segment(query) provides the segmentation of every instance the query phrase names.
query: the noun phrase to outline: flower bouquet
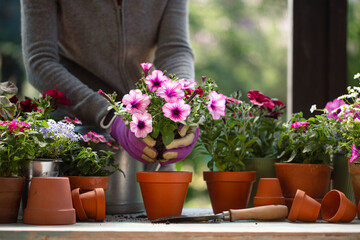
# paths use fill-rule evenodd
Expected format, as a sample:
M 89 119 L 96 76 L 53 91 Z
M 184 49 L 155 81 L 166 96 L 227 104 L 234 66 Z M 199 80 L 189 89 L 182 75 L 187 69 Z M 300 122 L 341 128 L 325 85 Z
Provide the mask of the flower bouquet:
M 124 95 L 121 101 L 116 101 L 117 94 L 115 92 L 111 94 L 107 94 L 100 90 L 99 93 L 107 99 L 110 104 L 109 110 L 114 108 L 116 116 L 121 116 L 126 123 L 126 125 L 137 138 L 141 138 L 145 140 L 151 139 L 156 141 L 155 148 L 158 152 L 157 159 L 162 163 L 164 158 L 163 154 L 172 147 L 174 140 L 185 136 L 187 131 L 192 131 L 193 135 L 196 134 L 196 128 L 207 110 L 210 112 L 215 120 L 225 109 L 225 100 L 220 97 L 222 95 L 215 92 L 216 88 L 215 82 L 209 79 L 203 78 L 202 85 L 195 88 L 196 82 L 190 79 L 180 79 L 171 74 L 166 75 L 166 71 L 155 70 L 148 74 L 152 67 L 152 63 L 142 63 L 143 75 L 139 82 L 136 83 L 136 89 L 131 90 L 128 94 Z

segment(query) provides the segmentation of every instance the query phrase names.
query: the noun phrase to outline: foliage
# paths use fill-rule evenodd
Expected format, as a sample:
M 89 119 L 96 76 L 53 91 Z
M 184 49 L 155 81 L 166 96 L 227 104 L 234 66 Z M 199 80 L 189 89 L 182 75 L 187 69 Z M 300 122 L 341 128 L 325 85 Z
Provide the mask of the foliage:
M 332 123 L 332 119 L 328 118 L 325 114 L 317 115 L 308 119 L 303 118 L 303 114 L 301 113 L 294 113 L 291 118 L 284 126 L 284 132 L 279 136 L 278 146 L 280 154 L 279 157 L 282 162 L 302 163 L 309 164 L 326 164 L 330 166 L 330 155 L 335 151 L 336 145 L 336 133 Z

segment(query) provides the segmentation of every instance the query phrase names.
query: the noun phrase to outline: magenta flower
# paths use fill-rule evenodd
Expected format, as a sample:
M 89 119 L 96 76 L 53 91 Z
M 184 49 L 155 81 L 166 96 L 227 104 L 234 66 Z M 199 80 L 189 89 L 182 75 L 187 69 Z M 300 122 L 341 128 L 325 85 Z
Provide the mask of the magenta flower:
M 196 80 L 190 79 L 182 79 L 178 81 L 182 86 L 182 90 L 191 89 L 195 88 L 195 85 L 198 84 L 194 81 Z
M 171 119 L 171 120 L 175 122 L 187 120 L 185 119 L 190 115 L 191 109 L 190 105 L 186 104 L 184 100 L 181 99 L 176 102 L 168 103 L 164 104 L 162 111 L 164 112 L 164 116 Z
M 30 125 L 28 123 L 21 121 L 13 120 L 11 121 L 5 121 L 1 122 L 1 125 L 7 125 L 8 130 L 11 135 L 16 129 L 18 129 L 19 132 L 24 132 L 24 129 L 30 129 Z
M 298 130 L 302 130 L 303 133 L 306 129 L 307 130 L 308 125 L 309 127 L 309 122 L 294 122 L 296 123 L 292 123 L 290 126 L 290 127 L 295 129 L 295 132 L 298 132 Z
M 107 142 L 106 138 L 102 135 L 98 134 L 95 132 L 88 132 L 88 133 L 82 136 L 83 137 L 83 141 L 86 142 L 90 142 L 97 143 L 102 142 L 100 143 L 105 143 Z
M 145 78 L 145 82 L 147 85 L 150 92 L 153 92 L 157 90 L 161 87 L 164 82 L 169 81 L 168 77 L 164 75 L 163 76 L 163 72 L 159 70 L 154 70 L 151 75 L 149 75 Z
M 221 116 L 225 116 L 225 112 L 226 98 L 223 94 L 220 94 L 214 91 L 209 94 L 209 102 L 207 102 L 207 107 L 212 116 L 214 120 L 218 120 Z
M 226 97 L 226 103 L 240 103 L 241 105 L 242 101 L 234 98 L 228 97 Z
M 175 81 L 166 81 L 168 82 L 164 82 L 157 92 L 159 96 L 165 100 L 166 102 L 170 102 L 170 103 L 178 101 L 178 100 L 183 98 L 185 95 L 184 91 L 182 89 L 182 85 L 179 83 Z
M 147 107 L 150 103 L 150 99 L 148 95 L 142 93 L 139 89 L 134 89 L 136 90 L 130 90 L 129 94 L 127 94 L 122 98 L 122 102 L 126 105 L 126 110 L 131 114 L 137 113 L 141 113 L 145 112 Z
M 266 107 L 270 109 L 274 108 L 275 104 L 274 103 L 271 99 L 270 97 L 266 96 L 262 93 L 256 90 L 251 90 L 249 91 L 248 91 L 247 95 L 249 98 L 250 102 L 251 102 L 256 105 L 261 106 L 262 106 Z
M 147 134 L 152 132 L 153 128 L 152 127 L 152 117 L 149 113 L 145 113 L 139 114 L 140 113 L 135 113 L 132 117 L 132 122 L 130 122 L 130 130 L 134 133 L 137 138 L 144 138 L 148 135 Z
M 352 149 L 351 158 L 350 157 L 349 162 L 353 162 L 355 160 L 359 158 L 360 154 L 355 145 L 355 144 L 352 145 Z
M 145 75 L 145 77 L 148 73 L 148 71 L 152 68 L 153 64 L 151 63 L 142 63 L 140 64 Z
M 330 118 L 340 121 L 342 120 L 338 117 L 338 115 L 341 111 L 341 110 L 340 106 L 345 105 L 345 102 L 342 100 L 334 99 L 333 101 L 329 101 L 326 105 L 325 108 L 327 111 L 327 117 Z

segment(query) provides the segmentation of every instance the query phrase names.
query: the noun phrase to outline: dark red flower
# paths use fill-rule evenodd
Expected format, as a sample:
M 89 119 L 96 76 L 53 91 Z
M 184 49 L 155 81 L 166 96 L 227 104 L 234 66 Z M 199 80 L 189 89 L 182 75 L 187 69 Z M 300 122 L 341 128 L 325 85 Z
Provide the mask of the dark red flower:
M 283 107 L 286 105 L 280 100 L 276 99 L 271 101 L 273 102 L 275 106 L 279 106 Z
M 192 89 L 186 89 L 184 90 L 185 92 L 185 99 L 188 99 L 194 92 L 194 90 Z
M 20 102 L 20 105 L 23 112 L 29 112 L 36 111 L 38 110 L 38 106 L 31 101 L 31 99 L 27 98 L 25 100 Z
M 198 90 L 198 94 L 200 97 L 203 96 L 204 92 L 201 86 L 199 86 L 195 89 Z
M 257 106 L 262 106 L 266 107 L 270 109 L 274 108 L 275 104 L 274 103 L 270 98 L 271 97 L 266 96 L 262 93 L 256 90 L 251 90 L 247 93 L 247 97 L 248 95 L 250 101 L 254 104 L 259 105 Z
M 13 97 L 9 99 L 10 102 L 15 104 L 16 103 L 18 102 L 18 99 L 16 95 L 13 96 Z
M 65 94 L 66 93 L 61 92 L 57 90 L 50 89 L 46 91 L 45 90 L 44 94 L 43 94 L 45 98 L 48 95 L 52 97 L 54 99 L 56 99 L 56 104 L 60 104 L 70 106 L 70 99 L 67 98 Z

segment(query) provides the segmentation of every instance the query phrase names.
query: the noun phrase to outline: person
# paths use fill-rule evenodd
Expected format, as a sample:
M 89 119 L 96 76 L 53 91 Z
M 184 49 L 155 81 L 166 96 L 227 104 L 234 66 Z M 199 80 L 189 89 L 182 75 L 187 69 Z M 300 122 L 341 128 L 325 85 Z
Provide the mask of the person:
M 76 117 L 82 120 L 85 125 L 97 126 L 108 131 L 132 157 L 145 163 L 153 162 L 160 158 L 162 165 L 181 160 L 189 154 L 198 136 L 198 131 L 187 131 L 173 146 L 166 158 L 159 156 L 154 147 L 154 142 L 136 138 L 125 125 L 120 117 L 114 117 L 113 112 L 107 110 L 108 102 L 96 92 L 100 89 L 109 93 L 116 91 L 120 100 L 122 96 L 130 91 L 141 76 L 140 62 L 153 62 L 156 69 L 166 70 L 180 78 L 193 79 L 194 73 L 193 52 L 189 43 L 188 16 L 188 2 L 184 0 L 159 0 L 155 1 L 141 0 L 108 0 L 98 1 L 92 0 L 86 1 L 60 0 L 21 0 L 22 44 L 24 63 L 29 82 L 41 92 L 50 88 L 64 92 L 71 101 L 71 105 L 60 108 L 56 111 L 57 116 L 65 116 Z

